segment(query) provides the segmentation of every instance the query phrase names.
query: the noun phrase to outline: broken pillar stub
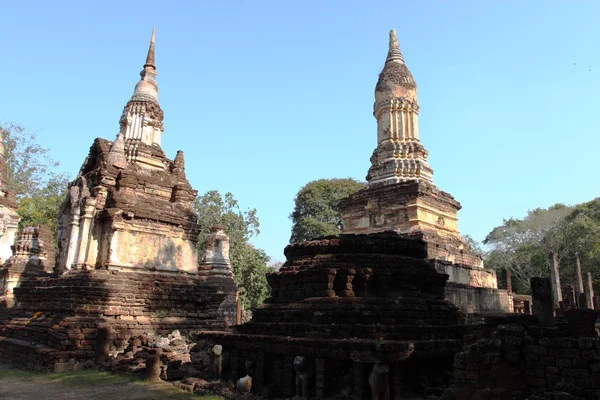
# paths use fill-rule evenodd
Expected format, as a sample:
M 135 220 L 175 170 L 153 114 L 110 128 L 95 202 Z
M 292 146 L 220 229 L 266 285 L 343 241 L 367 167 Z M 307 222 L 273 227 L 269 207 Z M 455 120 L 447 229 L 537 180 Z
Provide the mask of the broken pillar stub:
M 530 315 L 532 314 L 532 310 L 531 303 L 529 300 L 525 300 L 523 302 L 524 306 L 523 313 L 525 314 Z
M 551 279 L 549 278 L 537 277 L 533 277 L 530 282 L 531 286 L 532 302 L 532 311 L 533 315 L 537 316 L 542 324 L 548 326 L 554 326 L 554 306 Z
M 567 294 L 564 300 L 565 307 L 566 309 L 577 308 L 577 301 L 578 297 L 576 294 L 575 288 L 573 285 L 569 286 L 567 290 Z

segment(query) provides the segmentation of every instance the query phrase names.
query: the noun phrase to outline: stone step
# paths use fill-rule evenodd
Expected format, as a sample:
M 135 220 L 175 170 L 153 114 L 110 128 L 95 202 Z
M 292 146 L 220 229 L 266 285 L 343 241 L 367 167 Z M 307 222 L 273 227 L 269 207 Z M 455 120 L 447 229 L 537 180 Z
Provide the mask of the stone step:
M 273 323 L 252 321 L 236 328 L 237 333 L 250 334 L 263 334 L 302 337 L 329 337 L 333 339 L 349 339 L 353 338 L 364 339 L 405 340 L 457 339 L 460 331 L 456 326 L 438 326 L 406 324 L 402 325 L 344 324 L 316 324 L 275 322 Z

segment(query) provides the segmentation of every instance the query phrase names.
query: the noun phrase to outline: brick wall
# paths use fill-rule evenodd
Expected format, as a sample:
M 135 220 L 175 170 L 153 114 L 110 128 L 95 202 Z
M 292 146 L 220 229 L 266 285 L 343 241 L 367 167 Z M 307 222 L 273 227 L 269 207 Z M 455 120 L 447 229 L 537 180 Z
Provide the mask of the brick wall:
M 600 337 L 571 337 L 565 327 L 524 326 L 520 324 L 506 324 L 499 326 L 490 336 L 467 347 L 465 351 L 456 355 L 454 368 L 455 384 L 442 396 L 443 400 L 474 398 L 491 399 L 562 399 L 583 400 L 600 399 Z
M 73 359 L 94 359 L 94 342 L 99 324 L 110 326 L 112 333 L 110 339 L 112 349 L 120 350 L 131 337 L 146 334 L 166 335 L 174 330 L 184 333 L 194 330 L 221 330 L 225 328 L 224 316 L 219 314 L 218 310 L 225 297 L 236 291 L 232 278 L 204 278 L 187 274 L 141 273 L 113 273 L 106 271 L 95 270 L 91 271 L 71 271 L 64 274 L 30 278 L 22 281 L 20 287 L 14 289 L 19 306 L 0 312 L 0 356 L 5 358 L 14 353 L 19 346 L 25 355 L 17 366 L 29 365 L 29 369 L 35 369 L 36 356 L 28 357 L 29 348 L 40 347 L 47 348 L 46 364 Z

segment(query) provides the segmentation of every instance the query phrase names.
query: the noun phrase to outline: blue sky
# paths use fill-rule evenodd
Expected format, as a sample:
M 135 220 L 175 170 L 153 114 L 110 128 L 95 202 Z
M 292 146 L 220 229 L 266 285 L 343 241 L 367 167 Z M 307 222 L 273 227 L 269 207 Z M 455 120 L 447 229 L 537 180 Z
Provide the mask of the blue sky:
M 435 183 L 462 203 L 459 230 L 480 240 L 505 217 L 523 217 L 530 208 L 558 203 L 576 204 L 600 196 L 599 165 L 600 23 L 600 2 L 592 1 L 513 0 L 433 1 L 113 1 L 91 2 L 3 0 L 0 30 L 0 121 L 15 121 L 37 131 L 39 140 L 61 164 L 60 169 L 75 176 L 96 136 L 113 140 L 118 130 L 118 119 L 140 76 L 153 24 L 157 28 L 156 51 L 160 103 L 166 115 L 163 148 L 171 159 L 179 148 L 185 151 L 187 177 L 200 194 L 212 189 L 233 193 L 243 209 L 256 207 L 262 232 L 253 242 L 276 260 L 284 260 L 283 250 L 289 238 L 294 195 L 305 183 L 318 178 L 351 177 L 364 180 L 376 141 L 376 124 L 372 114 L 373 90 L 386 55 L 389 29 L 396 28 L 404 57 L 419 86 L 421 140 L 429 152 Z

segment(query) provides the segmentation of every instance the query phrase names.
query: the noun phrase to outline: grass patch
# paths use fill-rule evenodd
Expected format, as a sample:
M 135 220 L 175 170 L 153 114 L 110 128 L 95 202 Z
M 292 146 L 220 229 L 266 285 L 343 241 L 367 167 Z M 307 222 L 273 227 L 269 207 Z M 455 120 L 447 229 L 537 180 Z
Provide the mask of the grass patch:
M 182 391 L 168 383 L 151 383 L 128 376 L 115 375 L 110 373 L 90 370 L 74 372 L 52 373 L 34 373 L 10 368 L 0 365 L 0 385 L 4 385 L 5 391 L 9 382 L 17 388 L 21 385 L 31 385 L 37 388 L 41 384 L 45 384 L 45 393 L 55 391 L 59 399 L 66 394 L 68 399 L 95 398 L 116 400 L 137 399 L 184 400 L 224 400 L 219 396 L 202 396 Z M 107 396 L 96 397 L 97 391 L 103 391 Z M 7 393 L 0 391 L 0 397 Z M 39 400 L 39 396 L 31 399 Z M 17 396 L 16 398 L 30 398 Z

